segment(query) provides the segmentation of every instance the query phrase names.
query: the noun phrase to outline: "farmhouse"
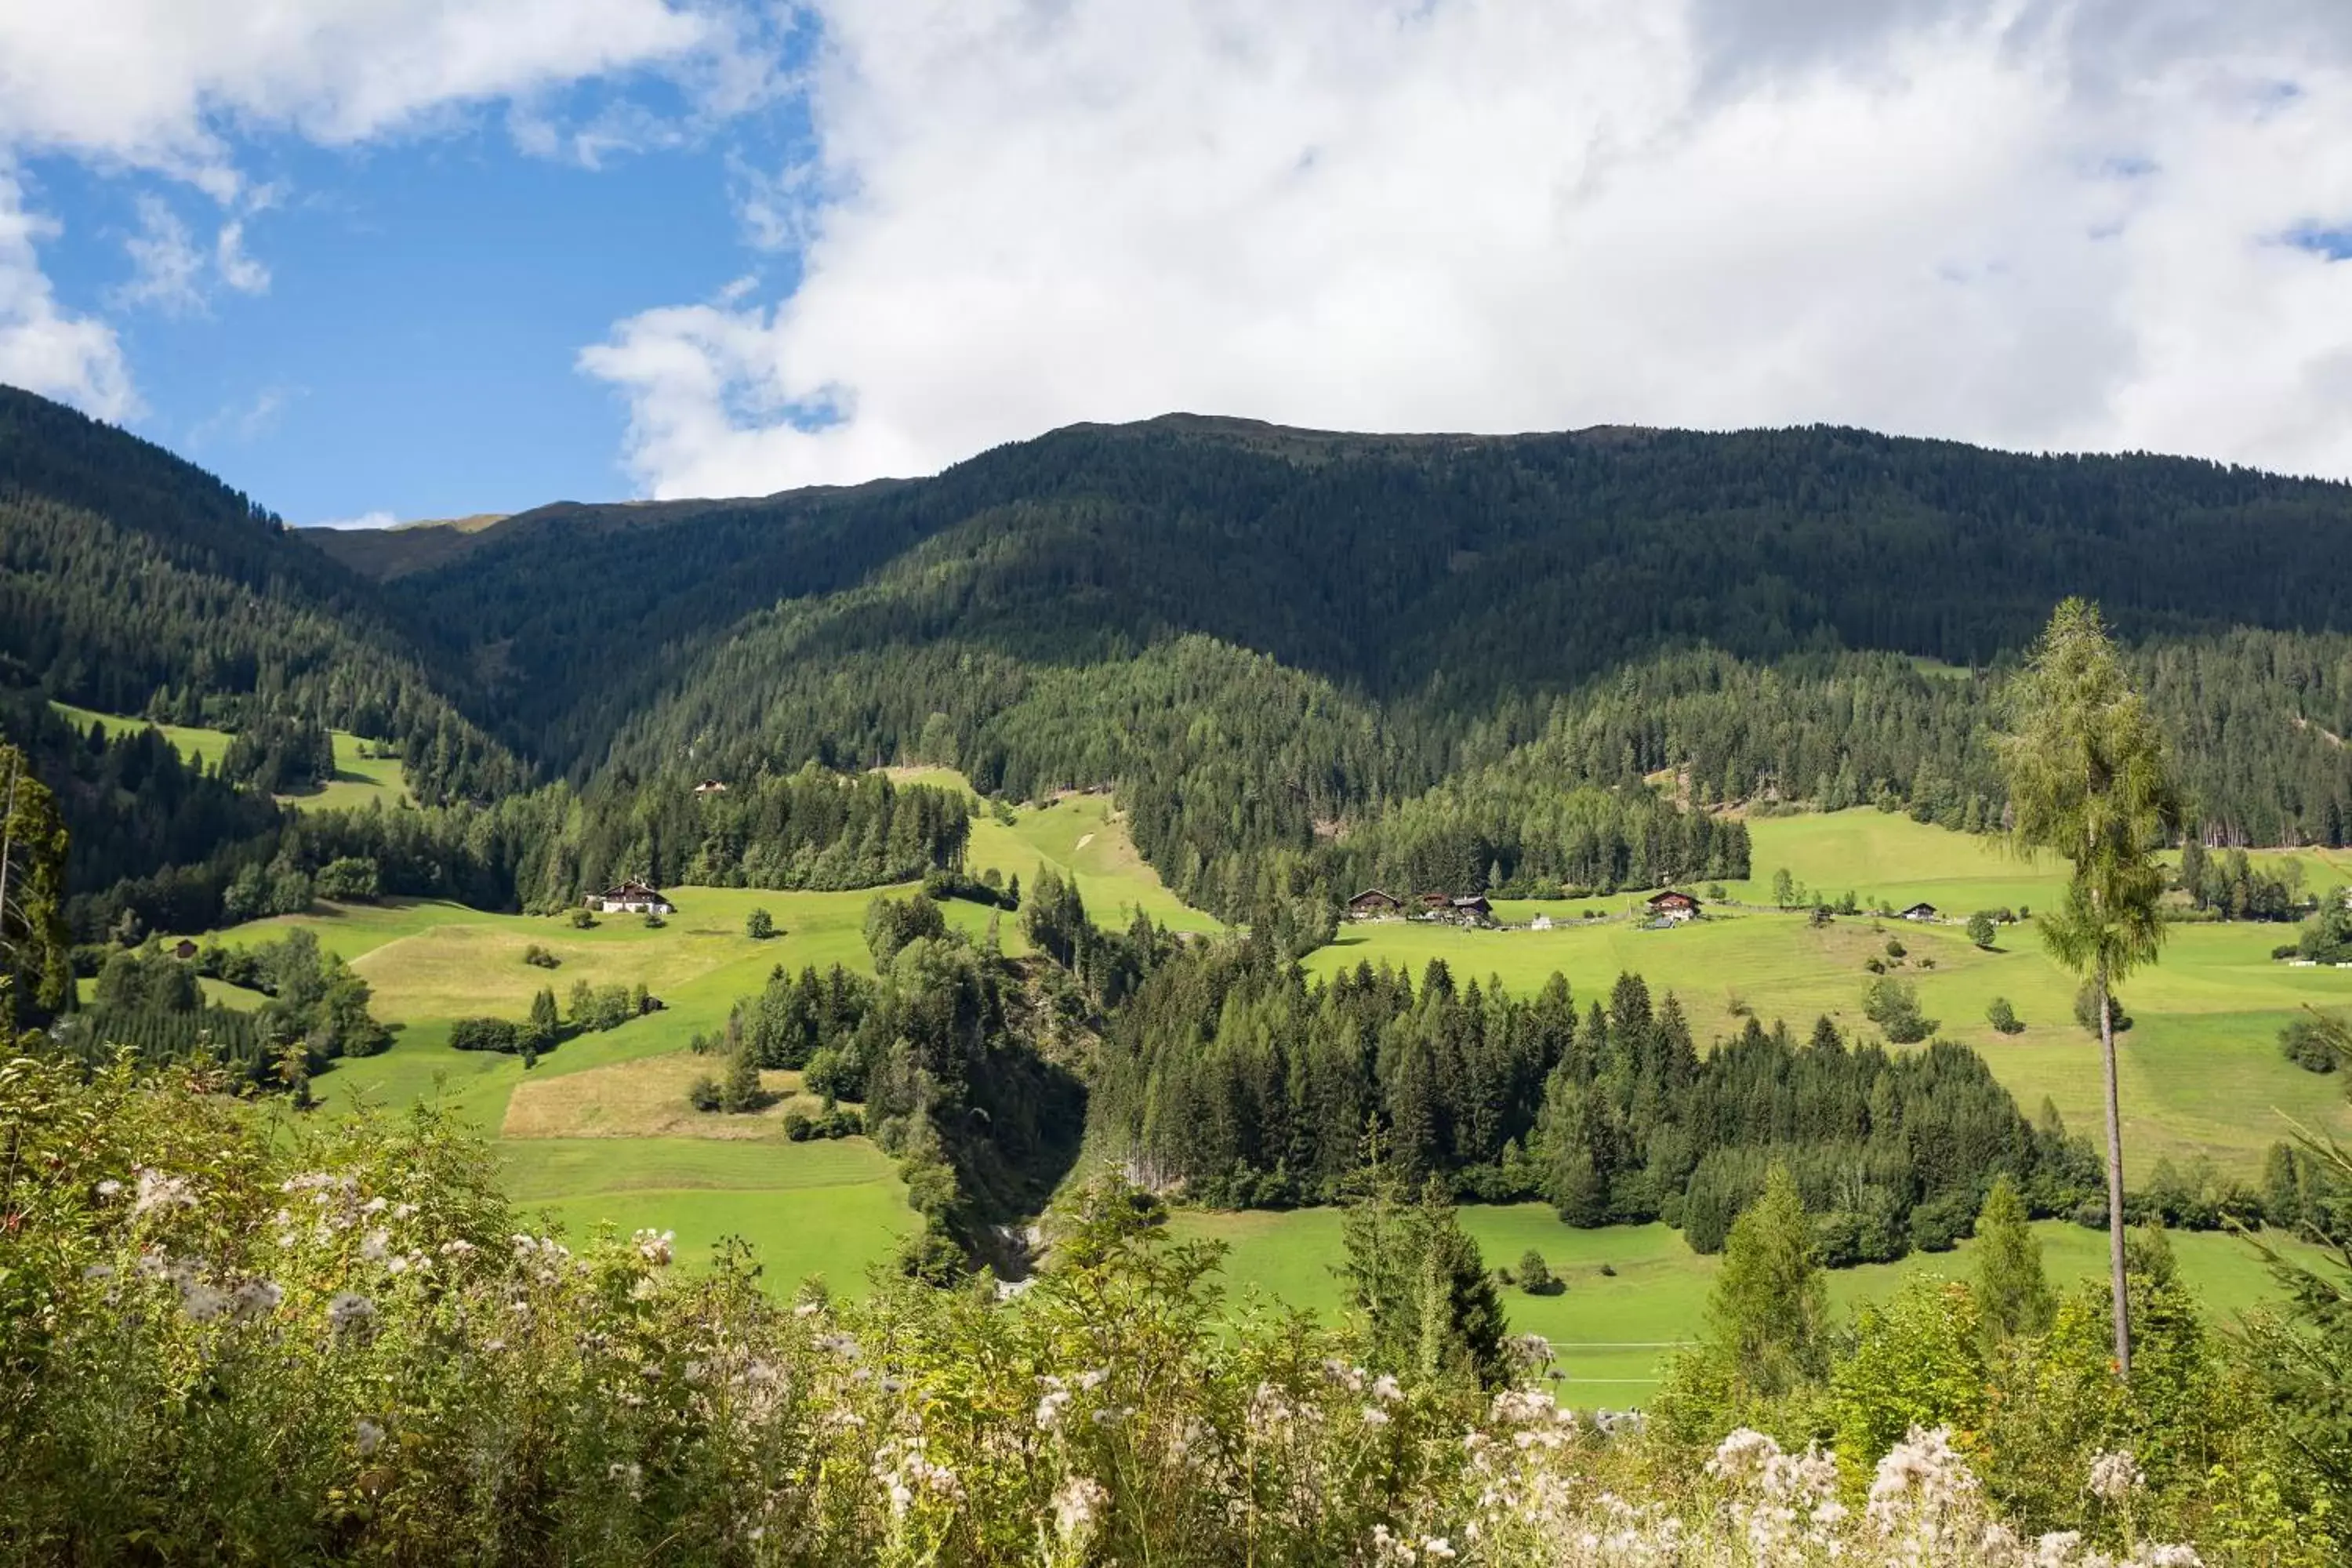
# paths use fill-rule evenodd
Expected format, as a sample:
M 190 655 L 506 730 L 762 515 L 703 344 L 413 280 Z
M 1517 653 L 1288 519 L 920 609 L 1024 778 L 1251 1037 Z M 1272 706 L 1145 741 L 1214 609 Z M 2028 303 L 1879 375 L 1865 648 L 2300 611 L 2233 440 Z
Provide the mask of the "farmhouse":
M 1488 921 L 1493 914 L 1491 905 L 1484 895 L 1473 895 L 1452 897 L 1448 901 L 1448 911 L 1453 919 L 1465 924 L 1481 924 Z
M 586 900 L 587 907 L 599 912 L 611 913 L 626 912 L 667 915 L 675 912 L 675 907 L 662 893 L 643 882 L 631 880 L 590 896 Z
M 716 779 L 706 778 L 694 786 L 692 793 L 698 795 L 714 795 L 728 792 L 729 786 L 726 783 Z
M 1923 901 L 1915 904 L 1901 911 L 1901 919 L 1916 922 L 1935 921 L 1939 916 L 1936 906 Z
M 1349 918 L 1360 920 L 1390 917 L 1398 913 L 1402 907 L 1399 900 L 1379 889 L 1370 889 L 1357 894 L 1348 901 L 1347 910 Z
M 1452 896 L 1442 892 L 1425 892 L 1419 896 L 1418 902 L 1425 912 L 1435 914 L 1444 913 L 1451 907 Z
M 1669 889 L 1652 896 L 1646 902 L 1646 908 L 1652 918 L 1674 923 L 1680 923 L 1699 917 L 1701 905 L 1697 899 L 1683 891 Z

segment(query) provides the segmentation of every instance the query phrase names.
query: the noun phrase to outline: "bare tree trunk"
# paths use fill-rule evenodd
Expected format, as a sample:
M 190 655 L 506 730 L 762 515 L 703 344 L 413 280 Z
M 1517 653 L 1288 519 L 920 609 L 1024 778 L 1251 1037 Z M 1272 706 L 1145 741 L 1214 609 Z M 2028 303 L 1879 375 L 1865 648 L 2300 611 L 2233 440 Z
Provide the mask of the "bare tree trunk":
M 2104 1077 L 2106 1147 L 2106 1169 L 2115 1355 L 2118 1374 L 2127 1380 L 2130 1371 L 2130 1335 L 2126 1284 L 2123 1165 L 2116 1058 L 2112 1003 L 2105 963 L 2100 963 L 2096 976 Z

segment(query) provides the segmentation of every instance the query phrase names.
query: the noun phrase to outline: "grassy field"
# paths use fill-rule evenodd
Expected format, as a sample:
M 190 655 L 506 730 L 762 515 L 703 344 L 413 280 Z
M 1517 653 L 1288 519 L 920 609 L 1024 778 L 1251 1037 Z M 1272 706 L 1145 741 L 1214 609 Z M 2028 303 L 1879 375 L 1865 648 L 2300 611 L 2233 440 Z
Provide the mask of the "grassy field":
M 1706 1299 L 1720 1260 L 1693 1254 L 1677 1233 L 1662 1225 L 1579 1230 L 1562 1225 L 1544 1205 L 1464 1207 L 1460 1215 L 1490 1267 L 1514 1268 L 1526 1250 L 1537 1249 L 1568 1289 L 1547 1298 L 1507 1289 L 1504 1299 L 1514 1331 L 1543 1333 L 1559 1350 L 1572 1403 L 1587 1406 L 1638 1404 L 1654 1389 L 1659 1364 L 1675 1347 L 1702 1332 Z M 1325 1209 L 1275 1213 L 1179 1213 L 1172 1224 L 1178 1235 L 1225 1243 L 1224 1282 L 1236 1305 L 1253 1299 L 1309 1310 L 1330 1321 L 1342 1309 L 1341 1285 L 1330 1270 L 1344 1258 L 1339 1212 Z M 2272 1282 L 2252 1249 L 2232 1236 L 2179 1233 L 2170 1237 L 2183 1277 L 2214 1314 L 2233 1314 L 2270 1296 Z M 1859 1302 L 1883 1299 L 1915 1273 L 1967 1279 L 1974 1269 L 1969 1242 L 1952 1254 L 1913 1256 L 1897 1263 L 1833 1271 L 1827 1277 L 1833 1310 L 1842 1317 Z M 2100 1279 L 2105 1267 L 2105 1234 L 2053 1221 L 2035 1226 L 2053 1285 Z
M 681 1245 L 699 1252 L 725 1233 L 750 1239 L 780 1288 L 820 1272 L 837 1289 L 855 1289 L 912 1221 L 892 1163 L 864 1139 L 789 1143 L 780 1125 L 789 1110 L 814 1109 L 791 1073 L 766 1075 L 780 1100 L 758 1116 L 704 1116 L 687 1108 L 688 1084 L 717 1065 L 688 1049 L 697 1033 L 719 1030 L 735 1001 L 758 990 L 774 967 L 867 966 L 862 919 L 875 890 L 833 893 L 682 888 L 669 889 L 678 910 L 657 929 L 633 916 L 608 916 L 583 931 L 562 919 L 490 914 L 440 901 L 397 900 L 257 921 L 226 934 L 234 944 L 267 943 L 294 927 L 310 931 L 371 983 L 375 1014 L 395 1026 L 395 1045 L 382 1056 L 341 1063 L 314 1085 L 331 1112 L 363 1104 L 392 1109 L 431 1097 L 496 1140 L 516 1197 L 576 1230 L 604 1223 L 677 1229 Z M 976 820 L 971 865 L 1031 879 L 1047 863 L 1076 879 L 1098 920 L 1122 924 L 1138 906 L 1181 930 L 1216 929 L 1211 919 L 1182 907 L 1142 862 L 1102 797 L 1078 797 L 1024 813 L 1013 826 Z M 518 1058 L 448 1050 L 449 1024 L 467 1016 L 521 1016 L 541 985 L 563 996 L 578 978 L 597 985 L 643 984 L 665 1006 L 612 1031 L 573 1037 L 526 1072 Z M 954 901 L 949 920 L 977 938 L 992 910 Z M 779 934 L 757 942 L 743 934 L 752 908 L 769 910 Z M 999 942 L 1016 956 L 1026 949 L 1015 917 L 999 919 Z M 229 1005 L 253 1005 L 254 994 L 208 983 L 208 993 Z M 559 959 L 551 972 L 522 962 L 534 944 Z
M 975 875 L 991 868 L 1032 880 L 1038 867 L 1050 865 L 1064 878 L 1076 882 L 1092 917 L 1101 925 L 1125 927 L 1137 909 L 1168 929 L 1180 931 L 1214 931 L 1223 927 L 1213 917 L 1182 903 L 1137 850 L 1108 795 L 1068 795 L 1038 806 L 1019 808 L 1011 826 L 999 823 L 984 809 L 971 820 L 966 866 Z M 890 769 L 895 779 L 941 785 L 971 794 L 970 784 L 961 773 L 943 767 Z
M 1444 958 L 1458 978 L 1498 977 L 1513 990 L 1530 990 L 1559 971 L 1582 996 L 1599 996 L 1624 971 L 1679 997 L 1702 1041 L 1739 1028 L 1743 1010 L 1802 1029 L 1824 1014 L 1849 1030 L 1870 1028 L 1860 1012 L 1868 958 L 1886 962 L 1890 937 L 1906 949 L 1895 973 L 1916 984 L 1923 1009 L 1947 1037 L 1978 1047 L 2031 1115 L 2048 1096 L 2075 1130 L 2095 1130 L 2101 1102 L 2095 1042 L 2072 1022 L 2074 981 L 2044 955 L 2032 922 L 2003 927 L 1991 952 L 1974 948 L 1956 920 L 1975 909 L 2051 902 L 2058 874 L 2021 865 L 1989 843 L 1866 808 L 1843 814 L 1762 819 L 1752 824 L 1754 879 L 1725 889 L 1734 898 L 1769 905 L 1771 872 L 1784 864 L 1808 886 L 1905 904 L 1933 901 L 1956 921 L 1929 925 L 1845 916 L 1816 930 L 1803 915 L 1763 907 L 1717 908 L 1708 920 L 1675 929 L 1645 931 L 1623 914 L 1639 898 L 1497 906 L 1506 921 L 1545 909 L 1558 920 L 1593 906 L 1617 911 L 1607 921 L 1571 921 L 1552 931 L 1480 931 L 1402 921 L 1343 926 L 1337 942 L 1307 961 L 1315 973 L 1364 962 L 1398 963 L 1417 975 L 1432 958 Z M 2267 956 L 2293 928 L 2256 924 L 2174 926 L 2160 963 L 2122 988 L 2136 1026 L 2125 1036 L 2119 1073 L 2131 1169 L 2143 1176 L 2157 1159 L 2204 1156 L 2249 1177 L 2290 1118 L 2352 1136 L 2342 1080 L 2297 1069 L 2276 1051 L 2276 1031 L 2304 1006 L 2352 1006 L 2352 972 L 2284 966 Z M 2304 850 L 2307 886 L 2332 887 L 2344 855 Z M 2003 1037 L 1985 1020 L 1994 996 L 2009 998 L 2027 1029 Z
M 379 801 L 387 807 L 397 806 L 407 798 L 403 765 L 397 758 L 362 756 L 362 746 L 370 744 L 353 734 L 331 731 L 335 757 L 334 778 L 316 790 L 278 797 L 299 809 L 354 809 Z M 184 757 L 215 768 L 232 738 L 228 731 L 175 725 L 154 725 Z M 110 733 L 151 726 L 146 720 L 103 714 L 61 703 L 52 703 L 54 709 L 83 729 L 95 721 Z
M 301 925 L 366 975 L 397 1042 L 384 1056 L 341 1064 L 315 1086 L 331 1110 L 435 1097 L 496 1140 L 520 1200 L 577 1229 L 601 1223 L 674 1228 L 693 1250 L 731 1233 L 753 1241 L 780 1288 L 812 1271 L 851 1289 L 910 1221 L 890 1162 L 863 1140 L 792 1144 L 780 1135 L 788 1099 L 760 1117 L 705 1117 L 685 1109 L 685 1086 L 711 1065 L 686 1048 L 779 965 L 866 964 L 862 917 L 872 892 L 807 893 L 683 888 L 664 927 L 614 916 L 583 931 L 559 919 L 491 915 L 441 902 L 400 900 L 266 921 L 230 934 L 247 944 Z M 2042 956 L 2032 923 L 2005 927 L 1993 952 L 1975 950 L 1958 926 L 1842 917 L 1824 929 L 1764 905 L 1780 866 L 1812 888 L 1904 904 L 1923 897 L 1957 916 L 1979 907 L 2048 902 L 2057 873 L 2015 862 L 1984 842 L 1870 810 L 1754 822 L 1756 878 L 1725 890 L 1745 903 L 1689 927 L 1650 932 L 1625 917 L 1633 897 L 1499 905 L 1506 922 L 1549 911 L 1559 929 L 1476 931 L 1400 921 L 1349 926 L 1308 964 L 1318 973 L 1368 960 L 1420 968 L 1443 956 L 1458 973 L 1531 990 L 1556 970 L 1591 997 L 1629 969 L 1679 994 L 1703 1040 L 1739 1026 L 1741 1008 L 1803 1028 L 1820 1013 L 1858 1027 L 1865 962 L 1896 938 L 1908 951 L 1900 966 L 1945 1034 L 1979 1047 L 2031 1113 L 2047 1094 L 2078 1130 L 2096 1126 L 2095 1047 L 2070 1021 L 2073 982 Z M 2352 972 L 2288 968 L 2267 958 L 2284 927 L 2178 926 L 2161 964 L 2126 988 L 2137 1025 L 2125 1038 L 2123 1082 L 2132 1168 L 2202 1152 L 2249 1176 L 2287 1115 L 2352 1135 L 2339 1080 L 2300 1072 L 2278 1057 L 2273 1037 L 2300 1005 L 2352 1005 Z M 1665 1230 L 1574 1232 L 1536 1207 L 1473 1211 L 1490 1261 L 1509 1262 L 1533 1244 L 1562 1269 L 1592 1271 L 1563 1298 L 1512 1300 L 1527 1325 L 1579 1343 L 1686 1336 L 1710 1267 Z M 1180 904 L 1134 851 L 1107 796 L 1079 795 L 973 823 L 969 864 L 1032 880 L 1043 864 L 1075 878 L 1098 921 L 1123 924 L 1137 907 L 1179 930 L 1214 930 L 1217 922 Z M 565 994 L 575 979 L 645 985 L 667 1005 L 614 1031 L 571 1039 L 527 1073 L 516 1058 L 449 1051 L 447 1027 L 460 1016 L 520 1016 L 541 984 Z M 1232 1280 L 1306 1305 L 1328 1304 L 1337 1215 L 1187 1216 L 1181 1223 L 1233 1241 Z M 2261 1282 L 2207 1237 L 2183 1237 L 2183 1259 L 2219 1306 L 2240 1306 Z M 1580 1376 L 1647 1379 L 1650 1351 L 1643 1345 L 1581 1352 Z M 2053 1265 L 2096 1267 L 2096 1237 L 2053 1228 Z M 2003 1037 L 1982 1020 L 1991 996 L 2007 995 L 2030 1026 Z M 2328 886 L 2344 858 L 2304 855 L 2309 885 Z M 769 910 L 781 934 L 753 942 L 742 929 L 754 906 Z M 991 911 L 953 902 L 949 918 L 977 936 Z M 1840 1291 L 1859 1290 L 1888 1270 L 1838 1275 Z M 551 972 L 521 962 L 532 943 L 561 960 Z M 959 775 L 921 769 L 898 775 L 962 787 Z M 999 940 L 1022 952 L 1017 919 L 1003 919 Z M 207 986 L 226 1005 L 251 1005 L 251 994 Z M 770 1087 L 791 1097 L 798 1084 L 780 1073 Z

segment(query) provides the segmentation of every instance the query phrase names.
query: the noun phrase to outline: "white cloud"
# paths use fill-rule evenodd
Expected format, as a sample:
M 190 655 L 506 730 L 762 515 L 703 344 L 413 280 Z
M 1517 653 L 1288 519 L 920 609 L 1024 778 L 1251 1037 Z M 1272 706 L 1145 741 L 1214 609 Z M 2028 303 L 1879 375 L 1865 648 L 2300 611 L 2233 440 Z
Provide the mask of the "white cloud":
M 731 58 L 750 27 L 718 0 L 306 0 L 298 5 L 236 0 L 83 0 L 78 4 L 0 4 L 0 376 L 119 418 L 136 406 L 119 341 L 105 322 L 60 310 L 34 249 L 54 225 L 27 210 L 6 161 L 33 153 L 65 154 L 107 168 L 144 170 L 193 184 L 226 209 L 210 260 L 219 282 L 247 294 L 268 289 L 269 269 L 247 250 L 243 220 L 274 194 L 249 186 L 232 153 L 236 137 L 259 131 L 288 132 L 320 143 L 346 144 L 442 127 L 468 106 L 551 93 L 572 82 L 647 68 L 677 70 L 701 104 L 752 102 L 767 79 L 755 62 Z M 134 271 L 116 302 L 184 311 L 202 307 L 204 258 L 182 220 L 151 195 L 141 201 L 142 232 L 129 243 Z M 611 130 L 591 125 L 580 144 L 607 151 L 629 134 L 652 134 L 616 109 Z
M 215 246 L 215 264 L 223 282 L 236 291 L 248 294 L 259 294 L 267 291 L 271 281 L 269 269 L 244 250 L 244 226 L 242 220 L 233 220 L 224 224 L 218 232 Z
M 160 197 L 150 193 L 137 198 L 140 229 L 124 242 L 133 269 L 130 279 L 111 292 L 113 302 L 120 306 L 151 308 L 168 315 L 193 313 L 204 309 L 204 295 L 200 281 L 205 258 L 194 243 L 186 226 Z
M 625 320 L 580 360 L 628 402 L 627 466 L 649 494 L 744 492 L 920 470 L 1058 424 L 1187 408 L 1344 427 L 1506 430 L 1619 421 L 1716 426 L 1826 420 L 2031 447 L 2159 447 L 2352 475 L 2352 265 L 2281 237 L 2352 226 L 2352 9 L 2323 0 L 2255 0 L 2223 9 L 2183 0 L 1297 0 L 1276 6 L 1226 0 L 824 0 L 824 41 L 808 90 L 819 163 L 736 183 L 747 228 L 761 241 L 805 240 L 798 288 L 776 306 L 740 300 L 654 309 Z
M 137 413 L 138 405 L 118 337 L 106 323 L 62 309 L 38 264 L 35 243 L 55 233 L 55 224 L 26 209 L 18 182 L 4 158 L 0 156 L 0 381 L 73 403 L 98 416 L 120 421 Z
M 308 526 L 342 530 L 378 530 L 397 526 L 397 520 L 392 512 L 383 510 L 375 510 L 355 517 L 323 521 Z

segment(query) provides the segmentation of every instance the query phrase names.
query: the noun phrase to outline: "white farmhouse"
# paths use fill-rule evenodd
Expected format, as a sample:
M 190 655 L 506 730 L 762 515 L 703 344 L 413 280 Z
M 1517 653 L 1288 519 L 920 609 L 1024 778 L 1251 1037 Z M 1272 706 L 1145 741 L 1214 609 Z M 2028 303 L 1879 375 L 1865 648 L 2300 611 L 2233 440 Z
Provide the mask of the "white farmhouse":
M 595 912 L 611 913 L 625 912 L 667 915 L 675 913 L 675 907 L 660 891 L 642 882 L 631 880 L 590 896 L 586 900 L 587 907 Z

